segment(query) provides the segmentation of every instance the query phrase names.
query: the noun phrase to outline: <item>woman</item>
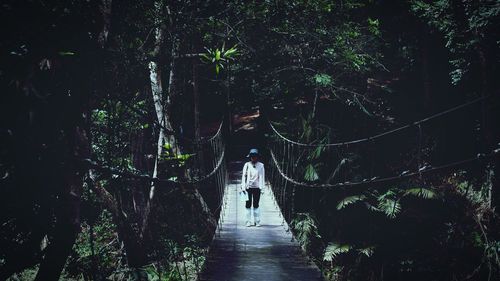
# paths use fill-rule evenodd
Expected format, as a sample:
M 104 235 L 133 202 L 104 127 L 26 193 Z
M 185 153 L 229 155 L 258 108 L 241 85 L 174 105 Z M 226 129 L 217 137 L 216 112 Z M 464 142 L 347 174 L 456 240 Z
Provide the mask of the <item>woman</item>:
M 264 188 L 265 180 L 265 173 L 264 164 L 258 161 L 259 154 L 257 149 L 251 149 L 247 157 L 249 156 L 251 161 L 245 163 L 243 168 L 241 190 L 242 192 L 246 192 L 248 196 L 248 200 L 247 200 L 245 205 L 246 209 L 246 226 L 249 227 L 252 225 L 251 220 L 251 206 L 253 209 L 254 225 L 258 227 L 260 226 L 259 202 L 261 193 L 261 189 Z

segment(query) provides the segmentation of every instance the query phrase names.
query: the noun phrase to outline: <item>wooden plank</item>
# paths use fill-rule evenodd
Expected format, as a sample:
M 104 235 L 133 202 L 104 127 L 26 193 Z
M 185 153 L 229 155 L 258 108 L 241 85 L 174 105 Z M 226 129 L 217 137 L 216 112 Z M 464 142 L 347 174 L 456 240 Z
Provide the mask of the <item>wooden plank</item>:
M 261 281 L 290 280 L 304 281 L 315 280 L 322 280 L 320 270 L 303 255 L 299 247 L 288 230 L 287 224 L 283 220 L 280 212 L 274 201 L 270 188 L 266 187 L 263 191 L 260 202 L 261 216 L 261 227 L 245 227 L 245 209 L 244 202 L 240 202 L 238 195 L 239 178 L 242 172 L 234 171 L 230 173 L 230 184 L 227 185 L 225 195 L 225 205 L 221 220 L 221 226 L 217 231 L 205 268 L 201 275 L 200 280 L 211 281 L 236 281 L 257 280 Z M 231 166 L 241 168 L 244 164 L 233 162 Z

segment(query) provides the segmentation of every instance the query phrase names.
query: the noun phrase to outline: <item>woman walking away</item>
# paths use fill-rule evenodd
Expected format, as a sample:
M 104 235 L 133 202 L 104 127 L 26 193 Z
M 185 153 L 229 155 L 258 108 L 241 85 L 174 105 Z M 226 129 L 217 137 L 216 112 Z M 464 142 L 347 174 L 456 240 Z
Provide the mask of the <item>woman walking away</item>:
M 247 157 L 250 157 L 250 161 L 246 162 L 243 168 L 242 178 L 241 191 L 246 192 L 248 196 L 248 200 L 247 200 L 245 205 L 246 209 L 246 226 L 248 227 L 252 225 L 251 219 L 252 211 L 251 207 L 253 206 L 254 225 L 258 227 L 260 226 L 260 217 L 259 202 L 261 193 L 261 189 L 264 188 L 265 180 L 265 173 L 264 164 L 258 161 L 259 154 L 257 149 L 251 149 Z

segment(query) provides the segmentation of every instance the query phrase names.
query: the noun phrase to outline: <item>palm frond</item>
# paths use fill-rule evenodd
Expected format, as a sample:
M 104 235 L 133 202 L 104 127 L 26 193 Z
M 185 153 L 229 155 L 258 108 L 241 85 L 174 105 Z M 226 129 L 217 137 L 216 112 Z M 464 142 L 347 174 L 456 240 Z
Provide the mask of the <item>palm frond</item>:
M 296 217 L 292 221 L 290 225 L 295 235 L 297 240 L 304 250 L 307 252 L 311 243 L 315 239 L 321 239 L 317 225 L 315 220 L 310 214 L 306 213 L 298 213 Z
M 353 195 L 355 196 L 350 196 L 346 197 L 340 201 L 337 205 L 337 210 L 340 210 L 344 208 L 349 205 L 362 201 L 366 199 L 366 196 L 364 195 Z
M 404 194 L 405 196 L 409 195 L 414 196 L 425 199 L 434 199 L 437 197 L 437 193 L 433 190 L 426 188 L 422 188 L 419 187 L 415 188 L 407 189 Z
M 315 181 L 319 179 L 319 177 L 316 171 L 316 170 L 312 164 L 310 164 L 306 167 L 305 176 L 304 174 L 304 179 L 308 181 Z
M 394 219 L 401 210 L 402 209 L 401 205 L 398 200 L 386 197 L 384 198 L 379 198 L 378 205 L 378 209 L 382 212 L 386 214 L 388 218 Z
M 330 242 L 327 247 L 326 247 L 324 252 L 323 259 L 325 261 L 331 262 L 332 261 L 338 256 L 341 254 L 349 252 L 352 248 L 350 245 L 344 244 L 343 245 L 335 243 Z
M 370 257 L 373 255 L 375 248 L 375 246 L 371 246 L 364 248 L 356 250 L 359 252 L 359 253 L 369 258 Z

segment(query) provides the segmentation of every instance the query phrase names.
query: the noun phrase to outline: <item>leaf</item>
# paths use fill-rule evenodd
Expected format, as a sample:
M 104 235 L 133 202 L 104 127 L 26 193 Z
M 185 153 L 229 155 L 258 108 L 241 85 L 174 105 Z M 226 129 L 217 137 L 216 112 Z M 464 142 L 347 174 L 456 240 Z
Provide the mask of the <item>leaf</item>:
M 332 83 L 332 78 L 330 75 L 323 73 L 319 74 L 314 75 L 314 81 L 317 86 L 326 87 L 331 85 Z
M 389 218 L 394 219 L 401 210 L 401 205 L 398 200 L 393 199 L 389 198 L 381 198 L 380 200 L 379 198 L 378 209 L 381 211 L 386 214 Z
M 177 159 L 185 161 L 189 159 L 190 158 L 196 154 L 179 154 L 178 156 L 177 154 Z
M 319 179 L 319 177 L 313 165 L 311 164 L 310 164 L 306 167 L 305 176 L 304 174 L 304 179 L 308 181 L 315 181 Z
M 210 57 L 206 54 L 204 53 L 200 55 L 201 58 L 203 62 L 207 63 L 211 62 L 211 57 Z
M 229 49 L 225 52 L 224 53 L 224 57 L 229 58 L 233 56 L 233 55 L 237 55 L 237 49 L 234 47 L 233 47 Z
M 375 248 L 374 246 L 371 246 L 369 247 L 356 250 L 361 254 L 364 255 L 369 258 L 370 257 L 373 255 Z
M 318 228 L 314 219 L 309 213 L 297 213 L 296 217 L 292 221 L 290 225 L 294 232 L 297 240 L 303 249 L 308 252 L 311 246 L 313 241 L 316 240 L 321 239 Z
M 418 188 L 412 188 L 405 191 L 404 196 L 410 195 L 425 199 L 434 199 L 437 197 L 437 193 L 434 191 L 430 189 L 424 188 L 420 188 L 416 187 Z
M 60 50 L 59 55 L 64 56 L 71 56 L 75 55 L 75 53 L 70 51 L 61 51 Z
M 163 146 L 164 149 L 168 150 L 172 148 L 172 145 L 169 143 L 165 143 Z
M 343 158 L 339 163 L 331 175 L 328 180 L 328 182 L 332 181 L 339 173 L 342 168 L 348 163 L 349 159 L 347 158 Z
M 321 145 L 318 145 L 308 157 L 309 161 L 310 160 L 318 159 L 321 155 L 322 152 L 325 151 L 325 146 L 320 144 Z
M 362 201 L 366 199 L 366 196 L 362 195 L 353 195 L 355 196 L 350 196 L 346 197 L 340 201 L 337 205 L 337 210 L 340 210 L 344 208 L 349 205 Z
M 346 244 L 342 245 L 335 243 L 330 242 L 327 247 L 326 247 L 324 252 L 323 259 L 325 261 L 331 262 L 332 261 L 338 256 L 341 254 L 346 253 L 350 251 L 352 247 L 351 246 Z

